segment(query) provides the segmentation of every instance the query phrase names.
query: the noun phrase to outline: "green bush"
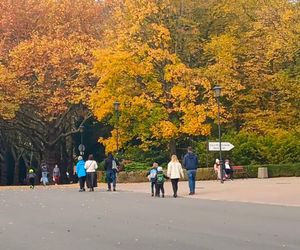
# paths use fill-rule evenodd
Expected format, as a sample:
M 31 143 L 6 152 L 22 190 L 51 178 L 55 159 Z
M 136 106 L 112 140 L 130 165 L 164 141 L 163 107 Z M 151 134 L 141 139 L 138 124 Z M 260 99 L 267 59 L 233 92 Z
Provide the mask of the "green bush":
M 168 161 L 169 159 L 169 155 L 168 148 L 163 146 L 155 148 L 155 147 L 152 148 L 147 151 L 142 150 L 142 149 L 137 146 L 131 146 L 126 149 L 126 150 L 123 156 L 124 159 L 128 159 L 137 162 L 141 162 L 145 164 L 147 164 L 151 166 L 153 162 L 158 162 L 156 163 L 161 164 Z
M 246 132 L 241 132 L 236 134 L 226 135 L 223 136 L 223 141 L 227 141 L 232 143 L 235 147 L 232 151 L 228 152 L 224 152 L 224 158 L 226 157 L 230 159 L 234 164 L 245 165 L 274 164 L 286 164 L 291 163 L 300 162 L 300 142 L 299 144 L 300 136 L 298 133 L 282 133 L 275 136 L 273 135 L 259 135 L 254 133 Z
M 257 176 L 258 168 L 261 167 L 267 167 L 268 169 L 268 174 L 270 178 L 275 177 L 283 177 L 300 176 L 300 163 L 297 163 L 293 164 L 276 164 L 262 165 L 248 166 L 246 167 L 247 175 L 248 173 L 249 177 L 256 178 Z
M 145 163 L 137 162 L 132 162 L 130 163 L 125 165 L 124 167 L 124 171 L 128 172 L 135 171 L 147 170 L 151 168 L 151 165 Z

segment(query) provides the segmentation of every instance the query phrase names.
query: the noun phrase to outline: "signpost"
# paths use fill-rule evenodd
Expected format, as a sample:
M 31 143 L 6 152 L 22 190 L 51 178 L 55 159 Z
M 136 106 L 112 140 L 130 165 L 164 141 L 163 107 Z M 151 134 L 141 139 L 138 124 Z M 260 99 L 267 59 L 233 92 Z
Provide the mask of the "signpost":
M 221 151 L 229 151 L 234 148 L 234 145 L 230 144 L 232 143 L 226 142 L 222 142 L 221 145 Z M 219 142 L 209 142 L 209 151 L 220 151 L 220 146 Z
M 83 144 L 80 144 L 78 147 L 79 152 L 80 150 L 80 155 L 84 155 L 85 147 Z

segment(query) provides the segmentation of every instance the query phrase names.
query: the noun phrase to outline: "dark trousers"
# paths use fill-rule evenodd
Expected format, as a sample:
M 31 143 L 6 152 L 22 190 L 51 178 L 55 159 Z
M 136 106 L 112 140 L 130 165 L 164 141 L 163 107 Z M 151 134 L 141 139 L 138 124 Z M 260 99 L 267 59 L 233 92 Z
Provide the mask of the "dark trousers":
M 82 191 L 85 187 L 86 176 L 81 176 L 83 177 L 79 177 L 79 182 L 80 188 Z
M 155 182 L 151 182 L 151 192 L 153 196 L 154 194 L 157 195 L 157 183 Z
M 108 189 L 111 190 L 111 183 L 113 184 L 113 188 L 115 191 L 116 187 L 116 181 L 117 177 L 116 175 L 116 171 L 112 170 L 107 170 L 106 173 L 106 178 L 108 186 Z
M 35 182 L 35 178 L 29 178 L 29 181 L 30 185 L 34 187 Z
M 228 178 L 232 179 L 233 177 L 233 170 L 231 169 L 225 169 L 225 172 L 228 177 Z
M 160 197 L 160 193 L 161 191 L 163 198 L 164 196 L 164 192 L 165 194 L 164 189 L 164 183 L 160 183 L 158 184 L 157 182 L 156 187 L 156 194 L 159 198 Z
M 171 179 L 172 186 L 173 190 L 174 196 L 177 196 L 178 187 L 178 183 L 179 179 L 178 178 L 176 179 Z
M 87 175 L 87 180 L 86 178 L 87 183 L 87 187 L 93 190 L 95 186 L 96 188 L 97 186 L 97 177 L 96 172 L 88 172 Z

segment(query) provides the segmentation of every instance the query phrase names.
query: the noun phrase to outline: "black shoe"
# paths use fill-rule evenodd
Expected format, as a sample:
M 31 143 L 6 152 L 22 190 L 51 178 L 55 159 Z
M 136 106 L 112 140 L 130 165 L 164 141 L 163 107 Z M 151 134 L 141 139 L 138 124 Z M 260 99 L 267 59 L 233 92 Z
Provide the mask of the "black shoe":
M 115 192 L 116 190 L 114 187 L 113 191 Z
M 163 193 L 162 196 L 163 199 L 165 197 Z
M 94 188 L 92 188 L 92 192 L 94 192 Z
M 86 191 L 84 187 L 82 190 L 82 191 Z
M 176 198 L 177 198 L 177 194 L 174 194 L 173 197 Z
M 153 192 L 151 196 L 153 197 L 154 196 Z

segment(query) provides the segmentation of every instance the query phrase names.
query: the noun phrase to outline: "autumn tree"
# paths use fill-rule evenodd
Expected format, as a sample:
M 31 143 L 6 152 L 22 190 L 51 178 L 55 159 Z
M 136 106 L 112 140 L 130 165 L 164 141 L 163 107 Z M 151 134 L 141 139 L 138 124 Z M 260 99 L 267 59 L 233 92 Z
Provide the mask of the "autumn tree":
M 106 29 L 105 46 L 95 52 L 96 60 L 94 72 L 100 79 L 93 93 L 90 106 L 100 121 L 111 117 L 113 102 L 118 99 L 121 103 L 120 130 L 122 144 L 125 148 L 127 142 L 134 139 L 140 141 L 140 146 L 145 149 L 157 141 L 168 143 L 171 152 L 176 153 L 176 140 L 184 136 L 208 135 L 210 131 L 210 125 L 206 123 L 207 117 L 214 117 L 216 113 L 215 102 L 210 91 L 213 84 L 203 73 L 201 69 L 191 67 L 182 60 L 177 53 L 169 24 L 173 22 L 172 15 L 177 11 L 176 6 L 172 5 L 171 1 L 127 1 L 115 4 L 111 21 Z M 115 139 L 116 131 L 114 130 L 111 138 L 101 139 L 108 151 L 116 150 Z M 114 119 L 108 121 L 113 124 Z
M 62 165 L 66 167 L 68 156 L 62 154 L 70 135 L 79 132 L 78 126 L 93 115 L 85 107 L 86 100 L 92 87 L 95 83 L 95 78 L 90 72 L 93 55 L 92 51 L 99 43 L 102 31 L 101 24 L 103 18 L 102 3 L 93 1 L 72 1 L 68 0 L 58 1 L 43 1 L 27 0 L 20 3 L 9 1 L 3 1 L 0 7 L 4 14 L 1 18 L 1 62 L 0 69 L 1 73 L 0 84 L 1 91 L 0 98 L 3 102 L 0 103 L 1 118 L 6 120 L 3 124 L 2 129 L 6 130 L 12 127 L 18 131 L 34 145 L 41 154 L 41 158 L 47 161 L 52 168 L 55 163 L 64 160 Z

